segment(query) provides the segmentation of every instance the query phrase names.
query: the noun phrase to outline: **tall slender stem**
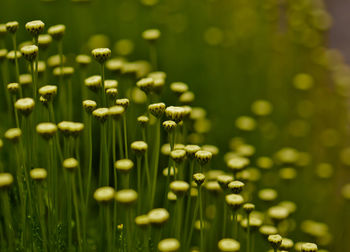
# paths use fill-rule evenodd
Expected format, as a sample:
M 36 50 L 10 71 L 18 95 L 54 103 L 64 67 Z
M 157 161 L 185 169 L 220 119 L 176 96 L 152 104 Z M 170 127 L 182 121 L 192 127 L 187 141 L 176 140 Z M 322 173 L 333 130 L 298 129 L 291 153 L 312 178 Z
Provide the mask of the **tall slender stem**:
M 198 191 L 199 208 L 200 216 L 200 251 L 204 251 L 204 241 L 203 218 L 203 207 L 201 191 L 202 186 L 199 186 Z
M 154 203 L 156 191 L 156 186 L 158 171 L 159 158 L 160 144 L 160 119 L 157 118 L 155 130 L 155 146 L 153 152 L 154 153 L 153 162 L 152 173 L 153 171 L 152 189 L 151 208 L 155 207 L 154 206 Z
M 122 116 L 123 124 L 123 128 L 124 140 L 125 154 L 125 158 L 128 158 L 128 150 L 127 135 L 127 130 L 126 117 L 126 113 Z
M 76 189 L 75 178 L 74 174 L 71 174 L 71 181 L 73 197 L 73 200 L 75 212 L 75 217 L 77 234 L 77 238 L 78 242 L 79 250 L 82 251 L 82 247 L 81 230 L 80 220 L 79 211 L 79 207 L 77 194 Z M 78 170 L 77 172 L 79 172 Z

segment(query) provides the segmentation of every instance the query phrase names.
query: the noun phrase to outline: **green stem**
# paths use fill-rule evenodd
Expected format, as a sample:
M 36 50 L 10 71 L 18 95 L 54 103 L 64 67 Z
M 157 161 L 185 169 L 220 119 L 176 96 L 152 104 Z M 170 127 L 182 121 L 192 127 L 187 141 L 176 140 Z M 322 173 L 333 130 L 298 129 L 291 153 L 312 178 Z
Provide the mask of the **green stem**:
M 237 215 L 237 211 L 235 210 L 234 209 L 232 213 L 233 217 L 233 223 L 234 221 L 233 225 L 234 229 L 233 232 L 234 230 L 233 234 L 233 238 L 236 239 L 238 238 L 238 226 Z
M 108 204 L 106 207 L 105 205 L 106 217 L 106 228 L 107 244 L 107 252 L 112 252 L 113 245 L 112 240 L 113 242 L 112 235 L 111 225 L 110 218 L 110 207 Z
M 203 221 L 203 207 L 201 191 L 201 186 L 199 186 L 198 191 L 199 208 L 200 216 L 200 251 L 204 251 L 204 238 Z
M 106 101 L 105 85 L 104 80 L 105 82 L 104 69 L 104 64 L 101 64 L 101 79 L 102 87 L 101 91 L 102 101 L 102 106 L 105 107 L 107 106 Z
M 33 96 L 35 101 L 36 101 L 37 85 L 35 77 L 34 66 L 35 63 L 34 62 L 30 62 L 31 74 L 32 74 L 33 86 Z
M 19 78 L 19 67 L 17 53 L 17 47 L 16 38 L 16 34 L 13 34 L 12 37 L 13 48 L 15 55 L 15 65 L 16 81 L 18 83 L 20 83 Z M 21 84 L 19 88 L 20 96 L 21 98 L 22 96 L 22 91 Z
M 250 214 L 247 214 L 247 252 L 250 252 Z
M 92 137 L 91 120 L 91 116 L 92 115 L 88 114 L 87 121 L 88 143 L 87 143 L 89 151 L 88 160 L 88 174 L 86 183 L 87 187 L 86 192 L 86 209 L 88 206 L 89 197 L 91 181 L 92 169 Z
M 226 233 L 227 219 L 227 210 L 228 210 L 225 202 L 224 201 L 223 212 L 224 210 L 223 217 L 223 226 L 222 233 L 222 237 L 226 237 Z
M 42 237 L 43 241 L 42 242 L 42 246 L 44 251 L 48 251 L 47 245 L 48 247 L 47 233 L 45 217 L 45 209 L 43 197 L 44 189 L 43 191 L 41 183 L 40 181 L 37 185 L 38 190 L 37 191 L 39 199 L 39 215 Z
M 122 135 L 122 126 L 120 121 L 119 123 L 117 132 L 118 136 L 118 144 L 120 156 L 120 159 L 126 158 L 124 156 L 123 144 Z
M 14 95 L 12 95 L 12 100 L 14 115 L 15 120 L 16 124 L 16 127 L 19 128 L 19 121 L 17 109 L 14 108 L 14 105 L 16 101 L 16 96 Z
M 2 191 L 4 192 L 0 192 L 2 197 L 2 204 L 3 214 L 5 218 L 4 219 L 5 224 L 6 228 L 6 232 L 8 237 L 8 241 L 7 245 L 9 249 L 9 251 L 14 251 L 15 240 L 15 236 L 13 227 L 12 222 L 12 218 L 11 213 L 9 200 L 8 196 L 7 191 Z
M 188 236 L 187 239 L 188 239 L 186 245 L 185 249 L 189 250 L 192 238 L 193 231 L 194 229 L 194 225 L 198 214 L 199 204 L 199 199 L 197 199 L 196 202 L 193 216 L 190 227 L 190 231 Z
M 72 174 L 71 179 L 72 188 L 73 196 L 73 202 L 75 210 L 75 218 L 76 222 L 77 238 L 80 252 L 81 250 L 82 252 L 82 244 L 81 233 L 81 229 L 79 213 L 79 207 L 77 194 L 76 190 L 75 179 L 74 174 Z
M 68 252 L 72 247 L 72 197 L 71 199 L 72 191 L 72 180 L 68 179 L 67 184 L 67 220 L 68 238 Z M 68 176 L 70 175 L 72 174 L 68 174 Z M 65 172 L 67 172 L 66 170 Z
M 137 190 L 139 194 L 139 199 L 143 199 L 142 198 L 141 185 L 141 169 L 142 163 L 141 165 L 142 158 L 141 156 L 137 156 Z M 137 213 L 140 214 L 141 206 L 141 201 L 139 200 L 137 202 Z
M 188 233 L 189 223 L 191 207 L 191 196 L 189 192 L 187 199 L 186 209 L 185 218 L 185 233 L 183 234 L 187 235 Z M 190 170 L 189 174 L 190 174 L 188 182 L 190 183 L 191 182 L 192 172 L 193 174 L 194 160 L 192 159 L 190 159 Z
M 122 117 L 123 123 L 123 129 L 124 139 L 125 155 L 126 160 L 128 157 L 128 150 L 127 135 L 127 130 L 126 117 L 126 113 L 122 116 L 123 118 Z
M 155 146 L 153 151 L 154 155 L 153 160 L 153 166 L 152 173 L 153 171 L 152 189 L 151 208 L 155 207 L 154 206 L 154 203 L 156 191 L 156 186 L 158 171 L 159 158 L 160 144 L 160 119 L 157 118 L 155 130 Z

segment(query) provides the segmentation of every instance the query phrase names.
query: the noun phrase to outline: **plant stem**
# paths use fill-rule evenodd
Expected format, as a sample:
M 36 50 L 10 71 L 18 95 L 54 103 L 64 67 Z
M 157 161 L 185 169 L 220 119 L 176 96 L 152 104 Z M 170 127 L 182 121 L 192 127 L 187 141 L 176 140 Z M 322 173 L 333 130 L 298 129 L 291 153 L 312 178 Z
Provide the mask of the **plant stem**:
M 68 238 L 68 246 L 67 244 L 68 252 L 72 247 L 72 199 L 71 195 L 72 189 L 72 180 L 70 179 L 68 179 L 67 184 L 67 220 Z M 68 174 L 68 176 L 70 175 L 72 174 Z M 68 172 L 66 171 L 65 171 L 66 173 Z
M 8 196 L 7 191 L 2 191 L 0 192 L 2 200 L 2 205 L 4 220 L 6 228 L 6 232 L 8 237 L 8 241 L 7 246 L 8 244 L 9 251 L 14 251 L 15 239 L 14 231 L 12 223 L 12 218 L 11 213 L 9 200 Z
M 39 199 L 39 215 L 42 237 L 43 241 L 42 242 L 43 249 L 44 251 L 48 251 L 47 245 L 48 247 L 47 233 L 45 217 L 45 208 L 43 196 L 44 191 L 42 188 L 41 182 L 40 182 L 36 184 L 38 189 L 37 191 Z
M 128 158 L 128 150 L 127 135 L 127 130 L 126 117 L 126 113 L 122 116 L 123 124 L 123 128 L 124 140 L 125 154 L 125 158 Z
M 75 210 L 75 218 L 76 222 L 77 238 L 80 252 L 81 250 L 82 252 L 82 244 L 81 233 L 81 229 L 79 213 L 79 207 L 77 195 L 75 182 L 75 178 L 74 174 L 71 174 L 71 181 L 73 197 L 73 201 Z M 78 170 L 77 172 L 79 172 Z
M 138 155 L 137 158 L 137 190 L 139 194 L 139 198 L 142 199 L 141 186 L 141 165 L 142 157 Z M 141 208 L 141 202 L 139 199 L 137 202 L 137 212 L 139 215 Z
M 104 71 L 104 64 L 101 64 L 101 79 L 102 87 L 101 91 L 102 101 L 102 106 L 105 107 L 107 106 L 106 101 L 105 85 L 104 80 L 105 80 Z
M 124 155 L 123 145 L 122 134 L 122 126 L 120 121 L 119 123 L 117 132 L 118 136 L 118 144 L 120 156 L 120 159 L 125 158 Z
M 203 218 L 203 207 L 201 191 L 202 186 L 199 186 L 198 191 L 199 208 L 200 216 L 200 251 L 204 251 L 204 241 Z
M 12 37 L 13 48 L 15 56 L 15 65 L 16 81 L 18 83 L 20 83 L 19 78 L 19 67 L 17 53 L 17 49 L 16 34 L 13 34 Z M 22 97 L 22 89 L 20 84 L 19 91 L 20 97 Z
M 158 171 L 159 158 L 160 144 L 160 120 L 161 119 L 157 118 L 155 130 L 155 144 L 154 149 L 153 166 L 152 173 L 153 171 L 152 189 L 151 208 L 155 207 L 154 206 L 154 203 L 156 191 L 156 186 Z
M 250 214 L 247 214 L 247 252 L 250 252 Z

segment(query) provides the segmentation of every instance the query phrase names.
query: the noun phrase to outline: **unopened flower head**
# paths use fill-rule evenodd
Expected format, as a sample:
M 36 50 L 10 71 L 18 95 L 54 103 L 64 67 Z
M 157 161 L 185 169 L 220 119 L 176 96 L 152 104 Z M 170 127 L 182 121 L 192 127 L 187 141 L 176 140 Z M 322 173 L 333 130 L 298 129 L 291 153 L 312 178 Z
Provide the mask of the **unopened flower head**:
M 218 243 L 218 249 L 222 252 L 236 252 L 240 251 L 240 243 L 237 241 L 233 239 L 229 238 L 223 238 L 225 239 L 221 239 Z
M 259 231 L 263 236 L 268 237 L 270 235 L 277 234 L 278 231 L 276 227 L 271 225 L 262 225 L 259 229 Z
M 44 50 L 47 49 L 52 42 L 52 36 L 48 34 L 40 34 L 38 37 L 38 44 L 39 48 Z
M 125 111 L 124 107 L 123 107 L 119 105 L 116 105 L 109 108 L 109 115 L 110 115 L 112 119 L 117 120 L 119 120 L 121 118 Z
M 45 139 L 49 139 L 53 137 L 57 131 L 57 126 L 55 124 L 48 122 L 43 122 L 45 123 L 40 123 L 36 126 L 36 130 L 39 135 L 40 135 Z
M 124 189 L 116 192 L 115 196 L 115 200 L 121 204 L 126 205 L 128 205 L 127 206 L 132 204 L 135 203 L 138 197 L 138 193 L 135 190 L 131 189 Z
M 16 33 L 17 30 L 19 26 L 19 23 L 16 21 L 11 21 L 6 23 L 6 28 L 8 32 L 13 34 Z
M 170 183 L 170 187 L 171 191 L 179 197 L 184 196 L 185 192 L 186 194 L 190 187 L 190 186 L 186 181 L 176 180 Z
M 170 88 L 172 92 L 173 92 L 177 95 L 179 96 L 187 91 L 188 91 L 188 85 L 186 83 L 180 82 L 174 82 L 170 84 Z
M 233 176 L 232 175 L 222 174 L 224 175 L 219 175 L 217 178 L 217 180 L 222 189 L 224 190 L 228 189 L 228 184 L 234 180 Z
M 27 23 L 26 23 L 25 27 L 28 32 L 34 37 L 38 37 L 37 36 L 44 31 L 45 24 L 40 20 L 33 20 L 35 21 L 31 21 Z
M 210 181 L 208 178 L 208 180 L 204 185 L 205 189 L 209 192 L 210 192 L 214 194 L 218 194 L 222 192 L 222 190 L 218 182 L 216 181 Z
M 68 158 L 63 161 L 63 167 L 69 171 L 73 171 L 78 168 L 79 164 L 78 160 L 74 158 Z
M 34 100 L 31 98 L 20 98 L 22 99 L 18 99 L 15 103 L 15 108 L 25 116 L 27 116 L 33 111 L 35 104 Z
M 277 197 L 278 195 L 276 190 L 268 188 L 264 189 L 263 189 L 258 192 L 258 197 L 262 200 L 268 202 L 274 201 Z
M 160 118 L 164 113 L 166 106 L 164 103 L 153 103 L 155 104 L 150 104 L 148 107 L 148 109 L 152 115 L 158 118 Z
M 66 26 L 62 24 L 57 24 L 59 25 L 56 25 L 49 27 L 48 32 L 49 36 L 50 34 L 54 40 L 60 40 L 62 39 L 64 35 L 66 30 Z
M 286 238 L 282 238 L 282 240 L 281 244 L 279 248 L 281 250 L 290 251 L 293 247 L 294 246 L 294 242 L 290 239 Z
M 192 104 L 195 99 L 195 97 L 194 93 L 190 91 L 187 91 L 183 93 L 179 96 L 179 102 L 183 104 L 184 105 L 188 105 Z
M 94 198 L 97 202 L 104 203 L 112 202 L 114 200 L 115 196 L 115 191 L 113 187 L 105 186 L 106 187 L 101 187 L 97 189 L 96 190 L 93 195 Z
M 97 103 L 95 101 L 91 100 L 85 100 L 82 102 L 83 106 L 83 107 L 88 114 L 90 114 L 96 109 L 97 105 Z
M 177 197 L 175 193 L 171 191 L 169 191 L 167 195 L 167 197 L 168 201 L 172 202 L 176 202 L 177 201 Z
M 255 210 L 255 205 L 251 203 L 245 203 L 243 206 L 243 210 L 248 214 L 249 214 L 253 211 Z
M 18 143 L 19 140 L 22 134 L 22 133 L 21 129 L 17 128 L 12 128 L 8 129 L 5 133 L 4 136 L 6 139 L 12 141 L 10 142 Z
M 164 169 L 163 170 L 163 174 L 165 177 L 169 177 L 168 176 L 172 178 L 176 177 L 174 176 L 177 175 L 178 171 L 178 169 L 174 167 L 170 166 L 172 167 L 167 167 Z
M 170 157 L 177 163 L 182 163 L 184 160 L 186 156 L 186 151 L 181 149 L 177 149 L 179 150 L 174 150 L 170 152 Z
M 198 185 L 196 186 L 200 186 L 204 183 L 205 179 L 205 175 L 202 173 L 194 173 L 192 177 L 195 182 Z
M 9 83 L 7 86 L 8 91 L 12 94 L 15 95 L 19 92 L 20 87 L 19 83 Z
M 153 42 L 157 40 L 158 38 L 159 40 L 160 35 L 160 31 L 157 29 L 147 29 L 149 30 L 145 30 L 142 34 L 142 38 L 148 41 Z
M 111 50 L 108 48 L 95 48 L 97 49 L 93 49 L 91 53 L 94 58 L 98 63 L 103 64 L 106 62 L 111 55 Z
M 0 49 L 0 63 L 4 61 L 6 59 L 8 52 L 8 50 L 6 49 Z
M 11 186 L 13 182 L 14 179 L 13 178 L 12 174 L 8 173 L 0 173 L 0 189 L 5 189 Z
M 212 153 L 208 151 L 200 150 L 195 153 L 195 157 L 198 163 L 202 166 L 203 166 L 209 162 L 212 158 Z
M 148 146 L 146 142 L 142 141 L 135 141 L 131 143 L 131 148 L 136 154 L 141 156 L 144 155 L 148 148 Z
M 139 227 L 143 228 L 148 227 L 150 223 L 149 219 L 147 215 L 140 215 L 136 217 L 135 220 L 135 224 Z
M 61 56 L 59 55 L 53 55 L 48 58 L 47 63 L 50 68 L 54 68 L 55 67 L 60 66 L 61 62 Z M 63 64 L 66 62 L 66 58 L 63 54 L 62 60 Z
M 203 145 L 201 149 L 207 151 L 211 152 L 213 156 L 217 156 L 219 153 L 219 148 L 213 145 Z
M 128 107 L 130 102 L 129 99 L 125 98 L 120 98 L 122 99 L 117 99 L 116 101 L 116 105 L 118 105 L 124 107 L 125 111 Z
M 113 100 L 114 99 L 117 97 L 118 93 L 118 89 L 114 88 L 109 88 L 107 89 L 106 90 L 106 95 Z
M 0 24 L 0 38 L 2 39 L 7 33 L 7 31 L 6 24 Z
M 248 158 L 237 156 L 232 158 L 227 162 L 227 164 L 228 168 L 234 172 L 240 171 L 248 166 L 250 162 Z
M 171 120 L 176 121 L 174 122 L 179 122 L 183 119 L 185 115 L 185 111 L 184 108 L 176 106 L 170 106 L 166 108 L 165 111 L 166 116 Z
M 157 209 L 153 209 L 148 212 L 148 217 L 150 221 L 151 224 L 157 226 L 164 224 L 169 218 L 169 213 L 166 209 L 162 208 L 155 208 Z
M 318 248 L 316 244 L 312 243 L 305 243 L 303 244 L 302 244 L 301 248 L 301 252 L 317 252 L 318 250 Z
M 89 88 L 91 91 L 96 92 L 102 85 L 102 80 L 100 75 L 94 75 L 92 76 L 91 76 L 85 79 L 84 82 L 85 86 Z
M 8 52 L 6 56 L 6 57 L 11 63 L 15 63 L 15 60 L 16 58 L 19 59 L 22 57 L 22 53 L 21 52 L 17 50 L 17 51 L 12 50 Z
M 272 105 L 269 101 L 265 100 L 257 100 L 251 105 L 251 109 L 254 114 L 258 116 L 265 116 L 269 115 L 272 111 Z
M 146 126 L 149 122 L 149 118 L 146 116 L 142 115 L 142 116 L 137 117 L 137 121 L 141 126 L 142 127 L 146 127 Z
M 173 238 L 168 238 L 161 240 L 158 244 L 158 250 L 161 252 L 175 252 L 179 251 L 180 247 L 180 243 L 177 239 Z
M 75 71 L 73 67 L 55 67 L 53 71 L 53 75 L 56 76 L 63 76 L 64 78 L 68 78 L 72 76 L 73 75 Z
M 200 146 L 196 145 L 186 145 L 184 149 L 186 152 L 187 157 L 191 159 L 193 159 L 195 157 L 195 153 L 201 149 Z
M 47 170 L 43 168 L 35 168 L 31 170 L 30 171 L 30 176 L 33 180 L 40 181 L 45 180 L 47 177 Z
M 154 80 L 155 79 L 147 77 L 149 78 L 143 78 L 136 83 L 137 87 L 139 88 L 147 94 L 148 94 L 152 91 L 154 83 Z
M 118 81 L 110 79 L 104 81 L 104 86 L 105 90 L 113 88 L 117 88 L 118 86 Z
M 92 113 L 92 115 L 102 123 L 105 123 L 106 122 L 109 115 L 109 109 L 107 108 L 99 108 L 95 109 Z
M 75 61 L 80 65 L 78 66 L 85 67 L 91 63 L 91 57 L 88 55 L 84 54 L 80 54 L 76 56 Z
M 34 61 L 38 54 L 38 47 L 35 45 L 28 45 L 21 48 L 21 52 L 24 57 L 27 61 L 32 62 Z
M 134 164 L 132 160 L 128 159 L 123 159 L 116 161 L 114 164 L 115 169 L 116 169 L 121 172 L 124 173 L 129 173 L 132 169 L 134 166 Z
M 229 194 L 225 196 L 225 200 L 227 204 L 231 209 L 235 211 L 237 210 L 243 205 L 244 201 L 243 197 L 241 195 L 237 194 Z
M 167 132 L 171 132 L 174 131 L 177 125 L 175 121 L 167 120 L 169 121 L 164 121 L 162 124 L 164 128 Z
M 53 97 L 57 94 L 57 86 L 55 85 L 46 85 L 42 87 L 40 87 L 38 93 L 46 99 L 50 101 L 51 101 Z
M 278 249 L 280 246 L 282 242 L 282 237 L 278 234 L 272 234 L 274 235 L 269 235 L 268 238 L 268 240 L 271 245 L 274 249 Z
M 232 193 L 237 194 L 241 193 L 242 192 L 245 185 L 243 182 L 236 180 L 231 182 L 228 185 L 228 187 Z
M 106 68 L 112 72 L 117 73 L 119 73 L 120 72 L 122 67 L 124 63 L 124 60 L 119 58 L 113 58 L 109 60 L 106 63 Z

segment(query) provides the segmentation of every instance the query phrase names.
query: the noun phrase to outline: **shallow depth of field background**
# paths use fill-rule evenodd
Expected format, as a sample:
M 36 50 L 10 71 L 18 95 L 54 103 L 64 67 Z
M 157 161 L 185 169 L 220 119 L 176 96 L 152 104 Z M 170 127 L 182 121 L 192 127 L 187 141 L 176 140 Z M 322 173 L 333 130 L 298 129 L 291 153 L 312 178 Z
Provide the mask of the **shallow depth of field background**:
M 341 187 L 350 180 L 349 141 L 349 116 L 347 100 L 350 83 L 340 83 L 332 67 L 337 64 L 344 65 L 343 51 L 329 50 L 333 45 L 345 48 L 342 24 L 344 12 L 332 19 L 327 12 L 330 8 L 336 16 L 339 8 L 335 6 L 323 6 L 322 1 L 304 0 L 171 0 L 97 0 L 84 3 L 65 0 L 51 1 L 17 0 L 2 0 L 0 4 L 0 23 L 16 20 L 20 23 L 18 42 L 31 39 L 23 27 L 30 20 L 41 19 L 48 27 L 55 24 L 65 24 L 67 28 L 64 40 L 64 52 L 67 56 L 82 53 L 90 54 L 88 42 L 91 35 L 102 34 L 107 35 L 109 39 L 104 46 L 112 48 L 112 56 L 117 56 L 114 43 L 121 39 L 130 39 L 134 46 L 133 51 L 125 57 L 130 60 L 148 59 L 148 46 L 140 35 L 145 29 L 158 28 L 162 34 L 158 43 L 159 70 L 167 72 L 167 82 L 180 81 L 187 83 L 196 96 L 195 105 L 206 107 L 211 123 L 211 131 L 206 137 L 206 142 L 220 147 L 220 156 L 213 161 L 212 168 L 219 169 L 224 166 L 223 155 L 229 148 L 229 138 L 242 134 L 235 126 L 235 119 L 242 115 L 252 116 L 251 103 L 258 99 L 268 99 L 273 105 L 273 113 L 267 120 L 265 127 L 247 136 L 248 143 L 259 146 L 256 156 L 269 155 L 284 147 L 291 147 L 310 154 L 311 159 L 308 166 L 311 170 L 323 161 L 333 164 L 334 174 L 330 180 L 321 180 L 312 172 L 300 173 L 296 182 L 290 185 L 289 198 L 298 204 L 297 220 L 310 219 L 327 223 L 330 228 L 333 241 L 330 251 L 339 251 L 336 244 L 346 242 L 344 230 L 350 221 L 342 219 L 344 203 L 341 196 Z M 314 80 L 313 89 L 304 92 L 293 88 L 294 77 L 300 73 L 310 74 Z M 0 121 L 0 135 L 10 126 Z M 274 180 L 268 177 L 264 183 L 273 186 Z M 286 6 L 295 6 L 295 13 L 288 12 Z M 56 47 L 52 45 L 49 54 L 56 54 Z M 313 107 L 311 117 L 307 113 L 310 103 Z M 309 9 L 317 10 L 318 13 L 310 14 Z M 97 66 L 95 74 L 100 74 Z M 305 105 L 299 101 L 308 101 Z

